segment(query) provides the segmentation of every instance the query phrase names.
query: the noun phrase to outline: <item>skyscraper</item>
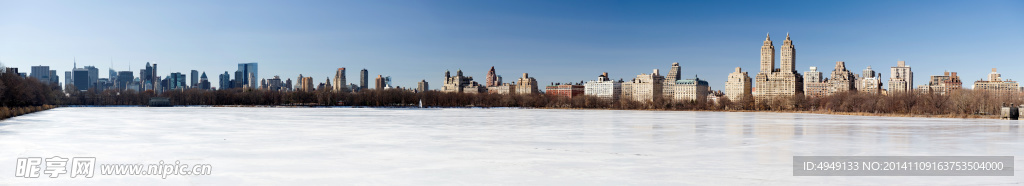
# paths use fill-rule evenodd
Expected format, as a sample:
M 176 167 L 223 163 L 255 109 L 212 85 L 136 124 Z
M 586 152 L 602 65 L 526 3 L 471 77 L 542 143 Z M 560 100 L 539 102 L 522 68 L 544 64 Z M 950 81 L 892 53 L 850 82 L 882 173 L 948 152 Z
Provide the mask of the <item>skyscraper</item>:
M 88 72 L 89 77 L 88 78 L 88 84 L 89 88 L 93 88 L 98 80 L 98 68 L 97 68 L 93 66 L 84 66 L 83 68 L 87 70 Z
M 681 80 L 681 68 L 678 62 L 673 62 L 667 76 L 665 78 L 665 84 L 675 84 L 676 80 Z
M 223 74 L 219 75 L 219 90 L 223 90 L 230 89 L 231 87 L 231 82 L 230 75 L 227 70 Z
M 759 73 L 755 77 L 756 85 L 756 92 L 754 92 L 755 101 L 759 102 L 768 101 L 780 97 L 789 97 L 803 94 L 803 79 L 802 75 L 796 72 L 794 68 L 795 64 L 795 49 L 788 34 L 784 42 L 783 49 L 783 69 L 774 69 L 775 65 L 775 49 L 768 35 L 761 48 L 761 60 L 760 64 L 761 68 Z
M 347 82 L 346 77 L 346 68 L 338 68 L 335 75 L 333 85 L 332 87 L 334 92 L 348 92 Z
M 486 77 L 485 84 L 488 87 L 498 86 L 502 84 L 496 74 L 496 72 L 494 66 L 492 66 L 488 72 Z
M 905 61 L 898 61 L 896 67 L 891 67 L 891 71 L 888 88 L 890 92 L 911 92 L 913 89 L 913 73 L 910 66 L 906 66 Z
M 236 73 L 236 79 L 240 80 L 241 84 L 249 84 L 254 88 L 258 88 L 255 84 L 256 80 L 251 80 L 249 79 L 250 75 L 255 79 L 259 79 L 258 72 L 258 65 L 255 61 L 250 63 L 239 63 L 238 65 L 238 69 L 241 73 L 240 75 Z
M 360 81 L 359 83 L 360 89 L 367 89 L 368 83 L 368 73 L 367 69 L 362 69 L 360 72 Z
M 191 86 L 193 88 L 200 88 L 199 83 L 199 72 L 196 70 L 191 70 L 191 79 L 189 86 Z
M 35 78 L 39 81 L 46 83 L 50 83 L 50 71 L 49 66 L 32 66 L 31 68 L 31 72 L 29 75 L 29 77 Z
M 382 75 L 378 75 L 378 76 L 375 80 L 375 89 L 379 90 L 383 90 L 385 86 L 386 83 L 384 77 Z
M 89 72 L 87 69 L 81 68 L 75 68 L 77 69 L 73 69 L 73 74 L 74 78 L 73 78 L 75 86 L 79 91 L 85 91 L 89 89 L 88 82 L 89 84 Z

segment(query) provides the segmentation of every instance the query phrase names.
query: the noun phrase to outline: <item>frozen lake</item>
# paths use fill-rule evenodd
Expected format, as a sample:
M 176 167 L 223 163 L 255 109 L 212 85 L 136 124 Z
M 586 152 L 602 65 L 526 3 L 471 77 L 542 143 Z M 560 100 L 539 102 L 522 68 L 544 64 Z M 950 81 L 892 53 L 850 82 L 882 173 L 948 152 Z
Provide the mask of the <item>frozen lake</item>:
M 0 123 L 0 185 L 49 184 L 88 184 L 181 185 L 186 184 L 229 185 L 494 185 L 836 185 L 864 185 L 887 184 L 912 185 L 1024 185 L 1024 173 L 1018 169 L 1012 177 L 793 177 L 791 165 L 793 156 L 1015 156 L 1024 155 L 1024 132 L 1019 121 L 819 115 L 814 114 L 645 111 L 510 109 L 383 109 L 361 108 L 225 108 L 203 107 L 144 108 L 60 108 L 18 117 Z M 97 164 L 153 164 L 162 161 L 212 165 L 212 175 L 192 176 L 170 175 L 165 179 L 152 175 L 96 175 L 92 178 L 47 177 L 33 178 L 14 177 L 17 157 L 97 157 Z M 1015 164 L 1023 164 L 1022 157 L 1016 157 Z

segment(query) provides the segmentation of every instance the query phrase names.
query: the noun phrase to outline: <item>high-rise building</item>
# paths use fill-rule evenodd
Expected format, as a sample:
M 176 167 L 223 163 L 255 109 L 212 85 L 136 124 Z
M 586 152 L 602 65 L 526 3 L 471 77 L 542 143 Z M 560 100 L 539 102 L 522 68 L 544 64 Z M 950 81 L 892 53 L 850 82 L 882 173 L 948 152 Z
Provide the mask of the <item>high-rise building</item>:
M 676 81 L 681 80 L 681 68 L 678 62 L 673 62 L 667 76 L 665 78 L 665 83 L 668 84 L 675 84 Z
M 191 76 L 190 82 L 189 85 L 192 88 L 200 88 L 199 81 L 199 72 L 196 70 L 191 70 L 190 74 Z
M 663 90 L 664 76 L 660 76 L 658 69 L 654 69 L 652 74 L 644 74 L 642 73 L 631 81 L 623 83 L 620 98 L 643 102 L 652 101 L 659 97 L 663 96 Z
M 962 88 L 962 82 L 956 72 L 950 72 L 946 71 L 943 75 L 939 76 L 931 76 L 930 80 L 928 85 L 922 85 L 918 86 L 918 91 L 925 93 L 929 93 L 944 94 L 959 90 Z
M 974 82 L 973 89 L 978 90 L 989 92 L 1001 97 L 1010 96 L 1018 97 L 1021 95 L 1020 88 L 1019 84 L 1015 81 L 1008 79 L 1004 80 L 1001 78 L 1001 74 L 998 73 L 996 68 L 992 68 L 992 72 L 988 76 L 988 80 L 979 80 Z
M 313 84 L 313 80 L 312 77 L 302 77 L 300 73 L 299 84 L 301 88 L 299 89 L 302 91 L 310 92 L 315 90 L 315 88 Z
M 240 80 L 241 84 L 245 85 L 246 84 L 253 88 L 257 88 L 255 79 L 259 79 L 258 72 L 258 63 L 254 62 L 249 63 L 238 63 L 238 69 L 241 73 L 240 76 L 236 74 L 236 79 Z M 251 76 L 254 79 L 250 79 Z
M 802 75 L 795 71 L 795 49 L 788 34 L 784 42 L 783 49 L 783 54 L 782 69 L 775 69 L 775 48 L 768 35 L 761 48 L 761 54 L 760 71 L 755 77 L 756 92 L 754 92 L 755 101 L 762 102 L 781 97 L 803 96 L 803 79 Z
M 168 89 L 172 89 L 172 90 L 176 89 L 180 89 L 182 90 L 187 88 L 187 82 L 186 75 L 179 72 L 174 72 L 176 73 L 171 73 L 169 79 L 170 77 Z
M 450 72 L 448 71 L 445 72 L 445 78 L 443 86 L 441 90 L 443 92 L 468 93 L 481 93 L 487 90 L 486 87 L 482 86 L 475 81 L 473 81 L 473 77 L 463 76 L 462 70 L 458 70 L 455 76 L 451 76 Z
M 382 90 L 385 88 L 386 84 L 384 77 L 382 75 L 378 75 L 378 76 L 375 80 L 375 89 L 378 90 Z
M 127 90 L 129 85 L 131 84 L 134 78 L 132 71 L 119 71 L 117 80 L 115 81 L 116 85 L 115 85 L 118 89 L 119 90 Z
M 200 89 L 207 90 L 211 89 L 211 85 L 205 72 L 203 72 L 199 81 L 199 83 L 198 85 Z
M 51 82 L 50 74 L 50 70 L 49 66 L 32 66 L 31 68 L 31 72 L 29 75 L 29 77 L 37 79 L 37 80 L 48 84 L 49 83 Z
M 873 71 L 869 65 L 865 70 L 863 70 L 862 78 L 858 81 L 861 85 L 859 89 L 860 92 L 871 93 L 875 94 L 882 93 L 882 82 L 880 78 L 880 73 L 876 76 L 874 69 Z
M 747 72 L 742 72 L 742 69 L 740 67 L 736 67 L 734 72 L 729 74 L 725 87 L 725 95 L 729 100 L 736 101 L 742 100 L 744 97 L 751 96 L 752 99 L 752 80 Z
M 74 85 L 73 78 L 73 72 L 71 71 L 65 71 L 65 77 L 64 86 L 67 87 L 69 86 L 67 85 Z
M 368 73 L 367 69 L 362 69 L 360 72 L 360 81 L 359 83 L 360 89 L 367 89 L 368 87 Z
M 219 90 L 223 90 L 230 89 L 231 87 L 231 82 L 230 75 L 227 70 L 223 74 L 219 75 Z
M 424 81 L 426 80 L 424 79 L 417 83 L 417 87 L 416 91 L 419 92 L 424 92 L 429 90 L 429 87 L 428 82 Z
M 662 86 L 663 86 L 662 93 L 665 98 L 674 98 L 674 91 L 677 90 L 673 87 L 678 84 L 677 83 L 678 80 L 681 80 L 681 69 L 678 63 L 674 62 L 671 66 L 668 76 L 666 76 Z
M 607 71 L 599 75 L 597 81 L 589 81 L 584 84 L 584 94 L 597 97 L 603 99 L 613 101 L 617 101 L 621 95 L 622 81 L 616 81 L 609 79 Z
M 334 77 L 334 83 L 332 87 L 334 92 L 348 92 L 348 86 L 346 78 L 346 68 L 338 68 Z
M 498 86 L 501 85 L 501 82 L 496 73 L 494 66 L 492 66 L 488 72 L 487 75 L 485 82 L 485 85 L 488 87 Z
M 804 72 L 804 94 L 808 97 L 823 97 L 828 95 L 828 91 L 830 86 L 828 82 L 826 82 L 827 78 L 823 78 L 823 73 L 817 70 L 817 67 L 811 66 L 809 71 Z
M 856 79 L 857 79 L 853 73 L 846 69 L 845 62 L 841 61 L 837 61 L 834 69 L 830 75 L 830 79 L 828 80 L 829 86 L 828 95 L 832 95 L 848 91 L 856 91 Z
M 536 79 L 528 76 L 528 73 L 523 73 L 523 76 L 517 80 L 516 93 L 519 94 L 535 94 L 539 93 L 538 87 L 538 83 Z
M 910 92 L 914 89 L 913 82 L 913 73 L 910 66 L 906 66 L 905 61 L 898 61 L 897 66 L 891 68 L 891 73 L 889 81 L 888 90 L 891 92 Z
M 72 70 L 73 74 L 74 78 L 73 77 L 75 87 L 80 91 L 85 91 L 89 89 L 89 72 L 87 69 L 81 68 L 77 68 Z
M 93 88 L 98 80 L 98 68 L 97 68 L 93 66 L 84 66 L 83 68 L 87 69 L 89 74 L 89 81 L 88 79 L 89 84 L 89 88 Z
M 59 76 L 57 74 L 56 70 L 49 70 L 49 79 L 48 81 L 52 84 L 59 85 Z

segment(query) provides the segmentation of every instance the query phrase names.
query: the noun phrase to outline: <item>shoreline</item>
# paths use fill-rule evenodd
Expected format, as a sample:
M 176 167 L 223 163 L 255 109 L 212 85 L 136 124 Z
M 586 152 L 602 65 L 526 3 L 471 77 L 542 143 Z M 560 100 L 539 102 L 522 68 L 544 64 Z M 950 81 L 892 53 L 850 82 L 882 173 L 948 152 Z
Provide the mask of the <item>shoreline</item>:
M 771 111 L 749 110 L 679 110 L 657 109 L 624 109 L 602 108 L 563 108 L 541 107 L 422 107 L 425 108 L 486 108 L 506 108 L 529 109 L 547 109 L 570 110 L 618 110 L 641 111 L 686 111 L 709 112 L 760 112 L 783 113 L 794 113 L 813 114 L 836 115 L 859 116 L 894 117 L 938 118 L 980 119 L 994 119 L 999 120 L 999 116 L 995 115 L 931 115 L 909 114 L 876 113 L 856 112 L 842 112 L 820 111 Z M 402 106 L 386 107 L 364 106 L 328 106 L 306 105 L 178 105 L 173 107 L 235 107 L 239 108 L 244 107 L 288 108 L 301 108 L 305 107 L 310 108 L 421 108 L 416 106 Z M 146 106 L 122 105 L 73 105 L 57 106 L 47 105 L 42 107 L 50 107 L 45 109 L 28 112 L 29 113 L 46 110 L 58 107 L 148 107 Z

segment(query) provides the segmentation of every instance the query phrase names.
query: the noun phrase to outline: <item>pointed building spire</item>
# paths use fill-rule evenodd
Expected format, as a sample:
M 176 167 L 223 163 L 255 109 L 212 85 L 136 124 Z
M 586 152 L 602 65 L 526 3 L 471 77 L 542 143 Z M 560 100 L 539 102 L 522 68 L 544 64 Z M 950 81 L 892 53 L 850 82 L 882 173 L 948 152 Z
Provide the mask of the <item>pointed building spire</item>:
M 770 33 L 766 33 L 766 41 L 770 40 Z
M 790 40 L 790 37 L 788 32 L 787 31 L 786 40 Z

